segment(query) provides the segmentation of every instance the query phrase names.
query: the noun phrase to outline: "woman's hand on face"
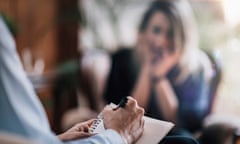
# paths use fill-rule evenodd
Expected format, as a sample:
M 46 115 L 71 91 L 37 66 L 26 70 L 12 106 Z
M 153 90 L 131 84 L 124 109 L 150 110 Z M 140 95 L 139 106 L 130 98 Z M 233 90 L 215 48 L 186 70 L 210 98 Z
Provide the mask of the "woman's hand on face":
M 157 77 L 165 77 L 166 75 L 169 71 L 171 69 L 179 62 L 181 55 L 181 54 L 180 50 L 176 50 L 173 52 L 163 52 L 162 57 L 157 60 L 152 65 L 152 71 L 151 69 L 152 76 Z
M 90 119 L 92 120 L 89 120 L 85 122 L 79 123 L 74 126 L 67 131 L 59 135 L 58 134 L 58 138 L 62 141 L 67 141 L 79 139 L 86 138 L 91 136 L 95 134 L 93 134 L 89 133 L 88 130 L 92 123 L 93 123 L 94 119 Z
M 143 61 L 143 66 L 149 69 L 150 75 L 150 76 L 163 77 L 167 74 L 169 70 L 179 62 L 181 56 L 181 52 L 180 49 L 177 49 L 171 52 L 170 50 L 163 49 L 158 47 L 154 48 L 147 40 L 144 34 L 139 34 L 138 36 L 137 51 L 141 54 L 139 55 Z

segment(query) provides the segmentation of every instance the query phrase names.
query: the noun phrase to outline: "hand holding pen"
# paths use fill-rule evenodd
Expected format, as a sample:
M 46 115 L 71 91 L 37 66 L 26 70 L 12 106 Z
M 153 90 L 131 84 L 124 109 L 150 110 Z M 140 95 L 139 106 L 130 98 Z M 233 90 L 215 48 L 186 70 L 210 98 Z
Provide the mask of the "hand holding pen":
M 113 109 L 114 111 L 120 108 L 124 108 L 126 105 L 128 101 L 128 99 L 129 98 L 126 97 L 122 98 L 119 104 L 114 108 Z
M 144 113 L 144 109 L 138 106 L 137 102 L 134 98 L 130 97 L 126 97 L 121 100 L 117 107 L 113 108 L 110 106 L 106 106 L 102 112 L 103 120 L 105 129 L 112 129 L 118 132 L 122 137 L 125 141 L 125 143 L 129 144 L 135 142 L 141 135 L 143 131 L 144 122 L 143 117 Z

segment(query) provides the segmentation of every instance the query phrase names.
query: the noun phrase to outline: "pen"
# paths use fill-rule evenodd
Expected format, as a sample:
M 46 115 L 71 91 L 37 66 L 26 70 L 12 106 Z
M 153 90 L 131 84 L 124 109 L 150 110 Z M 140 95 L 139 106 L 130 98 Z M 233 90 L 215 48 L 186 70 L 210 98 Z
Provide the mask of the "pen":
M 128 102 L 128 98 L 127 97 L 123 97 L 125 98 L 122 98 L 120 102 L 117 106 L 118 107 L 113 108 L 114 111 L 120 108 L 120 107 L 124 108 L 125 107 L 127 102 Z

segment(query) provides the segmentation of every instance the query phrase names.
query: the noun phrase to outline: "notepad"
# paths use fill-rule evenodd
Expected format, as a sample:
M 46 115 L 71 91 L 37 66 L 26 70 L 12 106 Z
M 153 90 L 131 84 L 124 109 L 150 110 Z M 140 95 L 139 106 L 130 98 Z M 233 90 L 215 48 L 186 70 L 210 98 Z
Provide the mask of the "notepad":
M 165 136 L 166 136 L 169 131 L 173 128 L 174 124 L 170 122 L 164 121 L 159 120 L 155 119 L 145 116 L 144 117 L 145 122 L 143 134 L 142 135 L 138 141 L 137 140 L 136 144 L 156 144 L 160 142 L 164 137 Z M 90 127 L 89 130 L 90 133 L 100 133 L 104 131 L 106 131 L 105 130 L 101 113 L 100 113 L 98 117 L 93 123 Z

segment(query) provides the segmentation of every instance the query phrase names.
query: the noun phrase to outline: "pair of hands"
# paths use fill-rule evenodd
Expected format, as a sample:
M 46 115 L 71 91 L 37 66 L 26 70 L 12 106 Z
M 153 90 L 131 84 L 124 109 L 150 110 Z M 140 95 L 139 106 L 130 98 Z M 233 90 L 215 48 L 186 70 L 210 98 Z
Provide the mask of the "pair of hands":
M 147 41 L 144 35 L 139 35 L 137 46 L 137 50 L 143 58 L 143 66 L 149 68 L 151 77 L 152 76 L 159 77 L 165 77 L 166 75 L 172 67 L 173 68 L 180 60 L 180 58 L 182 54 L 181 50 L 178 48 L 173 49 L 171 48 L 164 49 L 159 47 L 155 47 L 151 46 L 150 42 Z
M 104 120 L 104 127 L 107 129 L 112 129 L 118 132 L 126 144 L 130 144 L 136 142 L 142 134 L 144 125 L 143 114 L 144 116 L 144 109 L 138 106 L 137 101 L 131 97 L 128 97 L 128 101 L 125 107 L 124 108 L 120 108 L 114 111 L 111 106 L 106 106 L 103 111 L 102 113 Z M 91 136 L 95 134 L 91 134 L 87 132 L 94 120 L 90 120 L 85 122 L 75 125 L 75 126 L 64 133 L 58 136 L 60 140 L 65 141 L 73 140 L 77 139 L 86 138 Z

